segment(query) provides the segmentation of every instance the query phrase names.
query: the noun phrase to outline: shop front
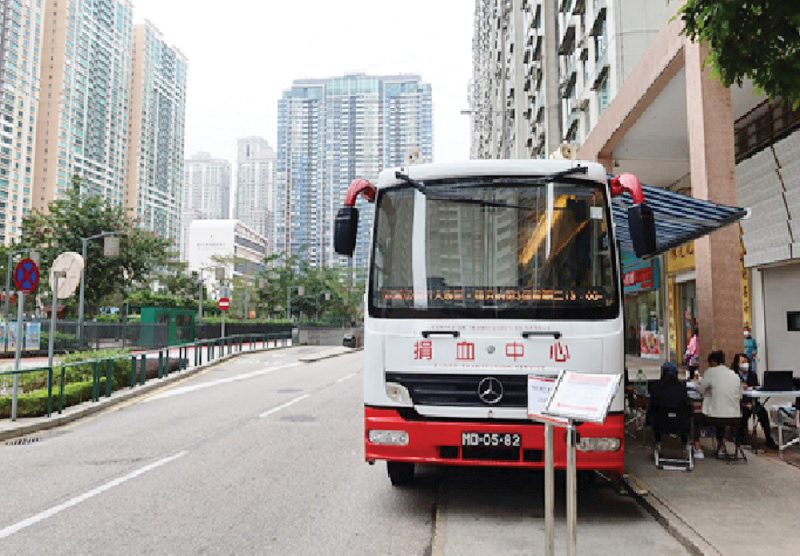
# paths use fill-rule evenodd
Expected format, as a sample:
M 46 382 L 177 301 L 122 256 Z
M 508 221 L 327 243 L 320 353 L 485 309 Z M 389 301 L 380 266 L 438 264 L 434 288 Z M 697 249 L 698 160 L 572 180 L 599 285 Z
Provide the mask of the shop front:
M 667 304 L 669 316 L 669 335 L 668 348 L 670 352 L 670 359 L 684 365 L 684 351 L 693 331 L 697 326 L 697 317 L 698 313 L 695 274 L 694 242 L 688 242 L 668 251 L 666 255 L 667 293 Z
M 664 347 L 663 320 L 661 316 L 660 275 L 660 266 L 658 257 L 645 261 L 636 258 L 631 254 L 623 253 L 623 279 L 625 322 L 626 331 L 625 342 L 625 355 L 656 359 L 661 359 Z

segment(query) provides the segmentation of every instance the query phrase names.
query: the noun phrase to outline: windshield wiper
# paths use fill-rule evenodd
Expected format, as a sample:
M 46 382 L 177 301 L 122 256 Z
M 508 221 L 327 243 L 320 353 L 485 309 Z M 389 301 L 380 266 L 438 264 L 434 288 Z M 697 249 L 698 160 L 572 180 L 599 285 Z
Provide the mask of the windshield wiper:
M 516 185 L 524 186 L 527 185 L 537 185 L 552 182 L 574 174 L 586 174 L 588 170 L 588 166 L 576 166 L 562 171 L 544 176 L 534 177 L 523 177 L 517 178 L 513 177 L 495 178 L 492 182 L 493 184 Z M 483 185 L 476 185 L 470 187 L 480 187 Z
M 455 203 L 479 205 L 483 207 L 504 208 L 513 208 L 530 210 L 530 207 L 515 205 L 500 201 L 490 201 L 438 194 L 432 197 L 424 183 L 413 179 L 407 175 L 397 171 L 395 177 L 405 182 L 426 196 L 427 200 L 432 201 L 442 201 Z
M 440 201 L 464 204 L 469 204 L 478 205 L 482 207 L 503 208 L 512 208 L 530 210 L 534 210 L 530 207 L 511 204 L 504 201 L 490 201 L 463 197 L 447 196 L 433 196 L 427 195 L 427 201 Z
M 419 191 L 424 195 L 427 195 L 427 188 L 423 182 L 418 181 L 411 178 L 406 174 L 401 173 L 400 171 L 395 171 L 395 177 L 405 182 L 410 185 L 414 188 Z

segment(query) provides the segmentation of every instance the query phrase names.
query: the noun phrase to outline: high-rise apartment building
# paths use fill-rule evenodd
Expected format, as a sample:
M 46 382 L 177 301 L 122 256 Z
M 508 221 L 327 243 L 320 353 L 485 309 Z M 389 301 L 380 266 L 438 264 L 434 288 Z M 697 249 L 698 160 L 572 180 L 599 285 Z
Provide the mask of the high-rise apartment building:
M 274 184 L 276 153 L 269 145 L 266 139 L 259 137 L 246 137 L 237 140 L 237 160 L 235 210 L 235 218 L 242 222 L 256 233 L 265 238 L 271 243 L 273 222 Z
M 581 145 L 663 24 L 673 15 L 674 6 L 659 0 L 567 0 L 556 2 L 549 0 L 476 0 L 475 25 L 473 40 L 473 80 L 471 85 L 472 155 L 477 158 L 525 158 L 548 157 L 562 142 Z
M 197 219 L 230 219 L 231 165 L 227 160 L 212 158 L 209 153 L 202 152 L 185 161 L 180 246 L 182 260 L 186 260 L 187 237 L 190 223 Z
M 134 26 L 133 57 L 130 102 L 130 127 L 127 178 L 125 188 L 125 205 L 138 219 L 141 226 L 154 232 L 159 236 L 177 241 L 180 234 L 183 173 L 187 61 L 180 51 L 166 44 L 161 33 L 149 22 Z
M 178 50 L 167 46 L 159 32 L 149 22 L 133 28 L 131 0 L 0 0 L 0 167 L 0 243 L 8 244 L 19 238 L 23 216 L 31 209 L 47 210 L 48 204 L 63 195 L 77 174 L 81 179 L 82 191 L 130 208 L 142 226 L 163 237 L 178 239 L 185 121 L 186 60 Z
M 35 160 L 35 132 L 37 105 L 39 97 L 42 24 L 42 0 L 23 2 L 0 0 L 0 169 L 0 244 L 8 245 L 19 236 L 21 221 L 32 205 L 33 172 Z
M 358 178 L 375 179 L 382 168 L 401 165 L 407 149 L 418 148 L 422 159 L 430 161 L 433 156 L 431 87 L 415 75 L 369 76 L 359 74 L 333 78 L 295 81 L 290 90 L 284 92 L 278 106 L 278 156 L 276 174 L 274 252 L 304 256 L 313 267 L 348 266 L 349 260 L 334 255 L 332 245 L 333 222 L 351 181 Z M 371 211 L 363 210 L 360 226 L 366 233 L 360 233 L 352 263 L 355 270 L 366 268 L 368 239 L 371 228 Z
M 36 166 L 34 174 L 33 208 L 46 209 L 48 203 L 62 195 L 75 174 L 83 177 L 82 190 L 103 197 L 114 203 L 123 204 L 125 179 L 127 170 L 133 35 L 132 6 L 130 0 L 44 0 L 40 102 L 36 132 Z

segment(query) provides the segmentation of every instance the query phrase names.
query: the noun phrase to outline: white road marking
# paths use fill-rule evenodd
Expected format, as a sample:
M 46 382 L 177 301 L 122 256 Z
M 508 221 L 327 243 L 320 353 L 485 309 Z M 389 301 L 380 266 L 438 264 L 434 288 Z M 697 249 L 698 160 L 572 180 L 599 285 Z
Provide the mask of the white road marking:
M 296 362 L 274 367 L 270 367 L 251 372 L 224 378 L 212 381 L 200 383 L 174 388 L 144 399 L 143 402 L 148 402 L 172 397 L 220 385 L 248 379 L 272 373 L 273 372 L 300 365 L 300 362 Z
M 270 415 L 297 403 L 311 396 L 308 394 L 304 394 L 289 401 L 279 406 L 273 408 L 259 415 L 260 419 L 266 417 Z
M 341 378 L 336 381 L 336 383 L 341 383 L 357 375 L 358 374 L 354 372 Z
M 0 539 L 6 538 L 26 528 L 34 525 L 61 512 L 79 504 L 112 488 L 120 485 L 143 474 L 173 461 L 187 454 L 187 451 L 183 451 L 174 455 L 164 458 L 132 472 L 122 477 L 118 478 L 58 505 L 50 508 L 42 512 L 17 523 L 0 530 Z

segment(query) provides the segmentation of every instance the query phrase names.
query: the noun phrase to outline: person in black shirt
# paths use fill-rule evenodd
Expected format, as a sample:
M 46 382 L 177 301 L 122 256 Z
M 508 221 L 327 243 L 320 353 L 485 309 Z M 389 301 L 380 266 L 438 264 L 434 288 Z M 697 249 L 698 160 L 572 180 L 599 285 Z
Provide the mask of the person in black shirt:
M 686 384 L 678 380 L 678 368 L 674 363 L 667 361 L 662 366 L 661 380 L 653 385 L 650 392 L 650 411 L 652 412 L 654 437 L 657 443 L 661 443 L 661 428 L 658 415 L 660 409 L 674 409 L 680 415 L 681 421 L 685 423 L 686 428 L 684 442 L 688 441 L 689 417 L 689 410 Z
M 746 430 L 748 419 L 755 413 L 756 416 L 764 432 L 765 438 L 765 447 L 772 449 L 778 449 L 777 445 L 772 437 L 771 428 L 767 412 L 763 405 L 752 399 L 743 396 L 742 401 L 742 417 L 743 429 Z M 757 375 L 752 369 L 750 360 L 745 353 L 739 353 L 734 356 L 731 368 L 739 377 L 742 384 L 743 388 L 748 390 L 759 387 L 759 383 Z

